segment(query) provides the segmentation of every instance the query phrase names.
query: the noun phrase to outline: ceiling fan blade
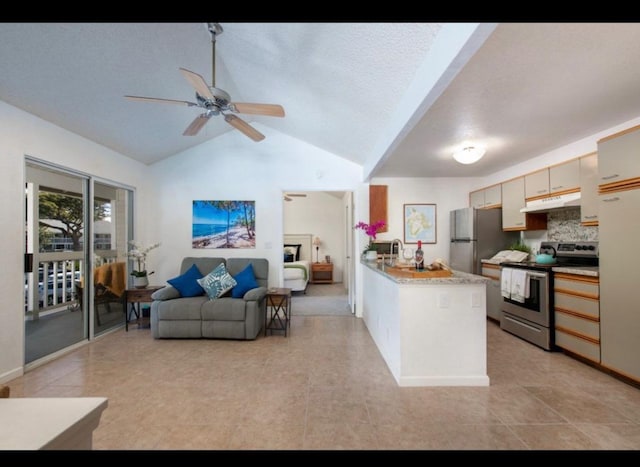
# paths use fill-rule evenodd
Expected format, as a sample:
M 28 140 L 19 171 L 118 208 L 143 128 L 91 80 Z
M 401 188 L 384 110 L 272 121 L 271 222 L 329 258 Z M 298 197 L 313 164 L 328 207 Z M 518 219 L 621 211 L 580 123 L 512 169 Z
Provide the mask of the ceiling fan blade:
M 242 132 L 247 136 L 253 140 L 257 142 L 263 140 L 265 136 L 243 120 L 236 116 L 228 114 L 224 116 L 226 121 L 231 125 Z
M 276 117 L 284 117 L 285 113 L 283 108 L 281 105 L 273 104 L 242 103 L 233 103 L 232 105 L 234 110 L 239 113 L 246 114 L 251 114 L 264 115 Z
M 179 68 L 183 75 L 196 91 L 200 95 L 206 99 L 214 100 L 214 97 L 206 82 L 202 76 L 198 74 L 183 68 Z
M 289 197 L 285 195 L 284 198 L 285 201 L 292 201 L 292 198 Z
M 292 193 L 287 193 L 286 195 L 290 197 L 306 197 L 307 195 L 308 194 Z
M 192 106 L 197 106 L 197 104 L 192 102 L 186 101 L 158 98 L 145 97 L 139 96 L 125 95 L 124 97 L 131 100 L 147 102 L 152 102 L 167 103 L 183 105 Z
M 209 118 L 205 112 L 194 119 L 191 123 L 186 129 L 183 133 L 184 136 L 193 136 L 197 134 L 200 130 L 207 122 Z

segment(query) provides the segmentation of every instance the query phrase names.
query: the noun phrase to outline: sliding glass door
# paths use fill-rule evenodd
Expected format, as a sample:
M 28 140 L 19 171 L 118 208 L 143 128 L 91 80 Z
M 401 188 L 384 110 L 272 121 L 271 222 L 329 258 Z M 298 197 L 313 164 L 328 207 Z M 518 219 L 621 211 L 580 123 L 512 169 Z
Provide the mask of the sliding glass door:
M 93 185 L 93 233 L 93 290 L 94 294 L 93 303 L 94 331 L 97 335 L 124 324 L 126 307 L 125 294 L 128 283 L 127 268 L 127 250 L 128 241 L 132 238 L 128 220 L 131 213 L 132 199 L 130 190 L 102 182 L 95 181 Z
M 132 236 L 132 191 L 101 180 L 97 181 L 88 176 L 27 158 L 26 163 L 25 210 L 25 262 L 24 266 L 25 364 L 48 357 L 124 324 L 125 292 L 127 285 L 126 265 L 127 243 Z
M 25 261 L 25 363 L 27 364 L 87 339 L 88 335 L 87 314 L 78 298 L 78 285 L 84 283 L 86 258 L 84 235 L 87 222 L 87 202 L 89 179 L 80 175 L 62 172 L 54 168 L 27 161 L 25 194 L 26 212 L 25 226 L 26 236 Z

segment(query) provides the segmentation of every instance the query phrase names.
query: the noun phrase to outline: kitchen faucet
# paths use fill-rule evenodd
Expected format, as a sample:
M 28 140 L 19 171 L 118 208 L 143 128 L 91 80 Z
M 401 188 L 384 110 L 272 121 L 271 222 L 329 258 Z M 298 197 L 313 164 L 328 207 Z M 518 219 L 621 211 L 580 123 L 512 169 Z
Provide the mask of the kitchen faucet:
M 395 266 L 397 259 L 401 253 L 403 249 L 403 244 L 401 240 L 396 238 L 391 241 L 390 248 L 390 266 Z M 393 253 L 394 251 L 394 246 L 397 242 L 398 246 L 397 252 L 394 259 Z

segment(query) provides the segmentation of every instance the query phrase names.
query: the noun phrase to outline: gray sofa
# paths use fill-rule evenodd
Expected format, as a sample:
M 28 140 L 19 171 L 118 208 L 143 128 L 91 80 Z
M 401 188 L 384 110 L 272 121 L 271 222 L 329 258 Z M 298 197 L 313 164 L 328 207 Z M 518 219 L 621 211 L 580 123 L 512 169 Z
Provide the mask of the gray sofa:
M 269 265 L 268 260 L 259 258 L 223 258 L 185 257 L 181 264 L 180 274 L 184 274 L 194 263 L 204 277 L 221 263 L 225 263 L 228 272 L 234 276 L 244 269 L 250 262 L 253 266 L 254 274 L 259 286 L 245 293 L 243 298 L 233 298 L 227 294 L 211 301 L 206 294 L 194 297 L 181 297 L 177 289 L 169 285 L 153 293 L 150 313 L 151 329 L 154 338 L 192 338 L 255 339 L 262 328 L 265 320 Z

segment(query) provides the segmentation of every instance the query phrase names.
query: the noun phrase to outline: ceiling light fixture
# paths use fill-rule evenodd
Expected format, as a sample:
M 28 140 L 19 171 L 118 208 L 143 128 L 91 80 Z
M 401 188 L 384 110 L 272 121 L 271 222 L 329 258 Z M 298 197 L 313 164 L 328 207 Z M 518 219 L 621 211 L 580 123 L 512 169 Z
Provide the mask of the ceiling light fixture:
M 453 158 L 458 162 L 464 164 L 471 164 L 476 162 L 484 156 L 485 150 L 481 148 L 469 146 L 458 151 L 453 154 Z

